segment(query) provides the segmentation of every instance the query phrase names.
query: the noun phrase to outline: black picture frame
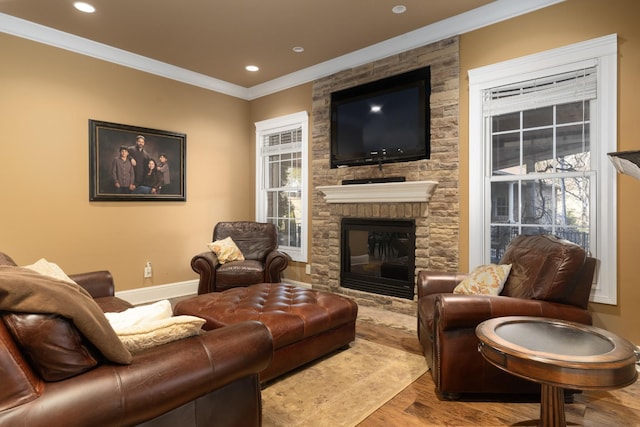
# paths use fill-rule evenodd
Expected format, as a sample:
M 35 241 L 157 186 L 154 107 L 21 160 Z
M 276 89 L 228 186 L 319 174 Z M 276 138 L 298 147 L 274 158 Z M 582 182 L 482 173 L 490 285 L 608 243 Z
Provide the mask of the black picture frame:
M 89 148 L 90 158 L 89 197 L 90 201 L 186 201 L 185 165 L 186 153 L 186 134 L 89 119 Z M 160 167 L 156 173 L 149 173 L 150 160 Z M 165 183 L 165 172 L 159 171 L 168 166 L 169 183 Z M 143 151 L 137 150 L 139 136 L 143 138 Z M 133 162 L 134 156 L 143 161 Z M 163 154 L 165 162 L 160 161 Z M 122 153 L 126 147 L 127 154 Z

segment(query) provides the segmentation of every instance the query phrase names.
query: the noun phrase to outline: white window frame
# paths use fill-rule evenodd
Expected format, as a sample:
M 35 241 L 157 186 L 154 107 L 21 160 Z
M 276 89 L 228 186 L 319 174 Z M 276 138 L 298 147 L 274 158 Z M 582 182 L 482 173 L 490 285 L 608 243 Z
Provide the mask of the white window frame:
M 616 170 L 607 158 L 607 152 L 616 151 L 617 143 L 617 35 L 613 34 L 572 45 L 475 69 L 469 71 L 469 205 L 473 212 L 469 217 L 469 267 L 488 263 L 490 258 L 490 237 L 491 203 L 487 198 L 490 193 L 489 173 L 490 149 L 485 149 L 482 95 L 484 90 L 597 65 L 597 107 L 594 121 L 591 125 L 591 158 L 596 171 L 597 205 L 591 220 L 595 222 L 597 247 L 591 255 L 599 260 L 591 296 L 591 302 L 617 305 L 617 189 Z
M 302 169 L 300 189 L 301 199 L 301 241 L 300 248 L 289 246 L 280 245 L 279 250 L 286 252 L 294 261 L 307 263 L 308 229 L 308 113 L 304 111 L 254 123 L 256 130 L 256 221 L 267 222 L 267 205 L 266 176 L 265 157 L 261 150 L 263 137 L 270 134 L 301 127 L 302 131 L 302 139 L 300 149 L 301 155 Z

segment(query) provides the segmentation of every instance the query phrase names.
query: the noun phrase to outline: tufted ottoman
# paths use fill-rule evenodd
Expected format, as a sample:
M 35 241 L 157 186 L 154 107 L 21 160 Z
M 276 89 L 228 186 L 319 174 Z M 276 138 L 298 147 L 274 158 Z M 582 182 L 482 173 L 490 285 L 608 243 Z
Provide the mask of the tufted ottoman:
M 174 309 L 174 315 L 192 315 L 206 319 L 203 329 L 209 330 L 248 320 L 257 320 L 265 324 L 273 336 L 274 352 L 272 362 L 260 375 L 260 381 L 264 383 L 280 375 L 340 348 L 345 346 L 355 339 L 355 326 L 358 308 L 356 303 L 349 299 L 338 295 L 280 283 L 263 283 L 249 286 L 229 289 L 223 291 L 199 295 L 179 302 Z

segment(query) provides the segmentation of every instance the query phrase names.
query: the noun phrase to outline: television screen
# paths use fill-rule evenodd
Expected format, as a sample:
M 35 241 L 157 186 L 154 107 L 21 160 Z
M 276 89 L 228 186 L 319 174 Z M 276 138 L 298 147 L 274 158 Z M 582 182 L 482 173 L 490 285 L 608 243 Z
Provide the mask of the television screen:
M 429 67 L 420 69 L 340 91 L 331 94 L 331 167 L 363 165 L 415 160 L 429 158 L 430 152 L 430 136 L 429 121 L 430 72 Z

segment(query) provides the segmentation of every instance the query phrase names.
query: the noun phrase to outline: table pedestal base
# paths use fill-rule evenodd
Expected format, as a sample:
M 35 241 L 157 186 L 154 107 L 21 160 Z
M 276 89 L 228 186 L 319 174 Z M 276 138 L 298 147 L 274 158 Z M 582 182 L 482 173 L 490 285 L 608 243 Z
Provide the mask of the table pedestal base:
M 541 427 L 566 427 L 564 404 L 564 389 L 561 387 L 557 387 L 545 384 L 541 384 L 541 395 L 540 424 Z

